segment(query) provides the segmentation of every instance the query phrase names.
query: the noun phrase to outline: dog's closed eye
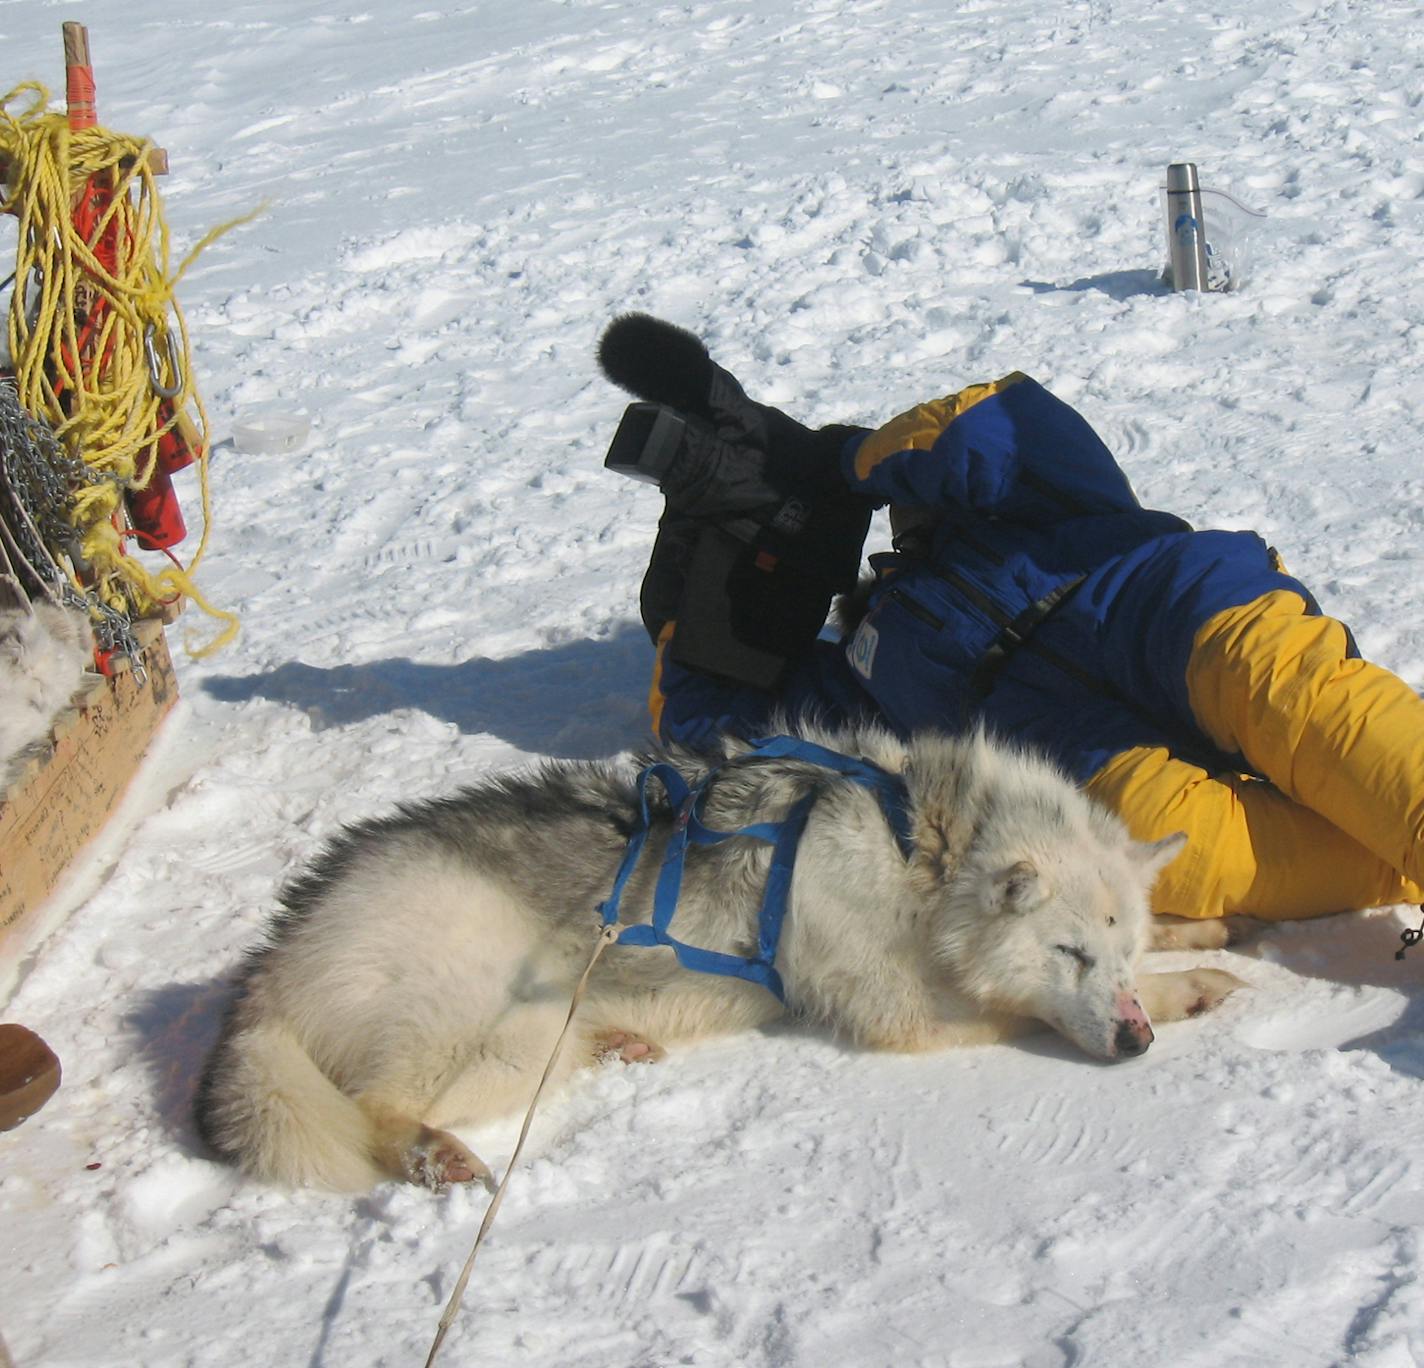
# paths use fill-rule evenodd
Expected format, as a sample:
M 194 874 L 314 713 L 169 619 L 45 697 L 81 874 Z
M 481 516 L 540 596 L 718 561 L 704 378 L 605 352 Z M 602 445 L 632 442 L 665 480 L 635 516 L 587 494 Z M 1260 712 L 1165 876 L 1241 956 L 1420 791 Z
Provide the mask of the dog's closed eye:
M 1092 970 L 1096 963 L 1095 958 L 1080 947 L 1062 944 L 1057 944 L 1053 948 L 1057 951 L 1066 955 L 1076 961 L 1082 971 Z

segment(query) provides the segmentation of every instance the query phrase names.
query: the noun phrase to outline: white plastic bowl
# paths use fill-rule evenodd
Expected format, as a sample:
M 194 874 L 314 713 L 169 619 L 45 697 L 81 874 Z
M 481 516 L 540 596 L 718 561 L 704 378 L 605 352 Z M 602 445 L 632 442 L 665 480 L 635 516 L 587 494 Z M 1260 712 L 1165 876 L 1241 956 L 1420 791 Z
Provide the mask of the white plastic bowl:
M 232 431 L 233 440 L 238 450 L 252 454 L 286 454 L 298 450 L 308 438 L 311 424 L 309 417 L 300 413 L 261 410 L 247 413 L 234 420 Z

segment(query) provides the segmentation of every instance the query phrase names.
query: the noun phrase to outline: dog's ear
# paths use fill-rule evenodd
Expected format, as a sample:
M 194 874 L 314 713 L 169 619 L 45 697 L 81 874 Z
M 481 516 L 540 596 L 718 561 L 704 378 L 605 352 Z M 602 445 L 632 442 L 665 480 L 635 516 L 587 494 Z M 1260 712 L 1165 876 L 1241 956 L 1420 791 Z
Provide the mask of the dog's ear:
M 1030 911 L 1042 901 L 1043 894 L 1041 877 L 1037 868 L 1031 861 L 1024 859 L 998 872 L 993 878 L 992 891 L 992 900 L 995 910 L 1012 913 L 1022 913 Z
M 1187 843 L 1186 832 L 1177 832 L 1153 842 L 1131 842 L 1129 849 L 1130 856 L 1148 878 L 1153 878 L 1180 853 Z

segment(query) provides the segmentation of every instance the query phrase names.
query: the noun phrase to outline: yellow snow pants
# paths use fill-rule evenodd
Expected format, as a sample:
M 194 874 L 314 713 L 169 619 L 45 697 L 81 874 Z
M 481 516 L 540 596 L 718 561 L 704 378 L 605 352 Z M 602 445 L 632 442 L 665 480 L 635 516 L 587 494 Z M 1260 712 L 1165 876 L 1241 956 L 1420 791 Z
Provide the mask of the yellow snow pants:
M 1270 919 L 1293 918 L 1424 899 L 1424 702 L 1390 671 L 1347 654 L 1347 634 L 1340 622 L 1308 612 L 1303 598 L 1289 591 L 1274 591 L 1208 619 L 1196 633 L 1188 669 L 1189 698 L 1197 723 L 1222 752 L 1241 755 L 1260 777 L 1213 773 L 1171 755 L 1164 747 L 1142 747 L 1117 754 L 1087 783 L 1088 792 L 1118 813 L 1141 840 L 1186 830 L 1190 844 L 1160 877 L 1154 893 L 1154 911 L 1201 918 L 1238 914 Z

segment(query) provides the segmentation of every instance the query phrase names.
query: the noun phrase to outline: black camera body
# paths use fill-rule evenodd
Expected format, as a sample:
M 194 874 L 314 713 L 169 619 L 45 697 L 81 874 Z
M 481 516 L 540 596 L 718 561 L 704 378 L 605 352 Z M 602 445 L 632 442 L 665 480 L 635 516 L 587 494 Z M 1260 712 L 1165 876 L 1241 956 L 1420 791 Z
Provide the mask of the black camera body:
M 854 585 L 871 510 L 868 502 L 794 476 L 778 478 L 776 458 L 759 449 L 726 440 L 711 427 L 663 405 L 641 402 L 628 405 L 605 458 L 605 468 L 659 486 L 669 500 L 643 590 L 644 621 L 655 639 L 668 618 L 677 620 L 669 652 L 678 664 L 762 688 L 775 688 L 788 663 L 808 648 L 824 624 L 832 596 Z

